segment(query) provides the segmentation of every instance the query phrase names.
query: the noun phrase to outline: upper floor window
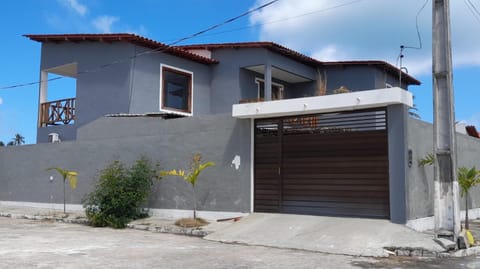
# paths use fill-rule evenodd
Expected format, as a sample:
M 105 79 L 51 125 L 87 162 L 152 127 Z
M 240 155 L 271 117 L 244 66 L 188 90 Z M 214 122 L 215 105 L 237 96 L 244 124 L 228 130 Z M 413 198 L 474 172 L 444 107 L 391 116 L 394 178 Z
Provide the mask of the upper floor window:
M 279 100 L 283 99 L 284 86 L 281 84 L 276 83 L 272 82 L 271 84 L 272 90 L 272 94 L 271 99 L 274 100 Z M 265 97 L 265 84 L 263 79 L 256 78 L 255 81 L 257 83 L 258 87 L 258 97 L 262 99 Z
M 192 109 L 192 73 L 190 72 L 162 65 L 161 68 L 161 93 L 162 109 L 172 110 L 187 113 L 191 113 Z

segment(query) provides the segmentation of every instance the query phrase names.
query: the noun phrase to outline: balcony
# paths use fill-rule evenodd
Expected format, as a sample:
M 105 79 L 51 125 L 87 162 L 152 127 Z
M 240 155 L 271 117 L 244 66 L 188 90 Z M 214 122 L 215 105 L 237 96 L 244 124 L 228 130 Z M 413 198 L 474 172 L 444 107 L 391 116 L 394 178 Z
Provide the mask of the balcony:
M 64 99 L 43 103 L 41 104 L 40 113 L 40 126 L 43 127 L 51 125 L 55 125 L 68 124 L 72 123 L 75 119 L 75 102 L 76 98 L 67 98 L 69 99 Z

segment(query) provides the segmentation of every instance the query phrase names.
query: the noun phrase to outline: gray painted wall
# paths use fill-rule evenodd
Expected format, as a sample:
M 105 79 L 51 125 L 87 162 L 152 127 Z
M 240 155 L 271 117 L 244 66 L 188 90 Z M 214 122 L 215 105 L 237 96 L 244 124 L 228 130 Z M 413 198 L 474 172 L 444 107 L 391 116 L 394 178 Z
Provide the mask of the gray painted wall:
M 268 63 L 283 70 L 287 70 L 313 80 L 316 78 L 315 68 L 300 63 L 283 56 L 271 52 L 265 49 L 253 48 L 242 48 L 238 49 L 220 49 L 212 51 L 212 58 L 219 60 L 218 64 L 212 67 L 211 96 L 211 113 L 231 113 L 232 104 L 236 104 L 242 99 L 256 97 L 257 91 L 257 86 L 255 83 L 255 77 L 263 77 L 263 75 L 243 69 L 249 66 L 262 65 Z M 289 87 L 288 83 L 272 79 Z
M 132 63 L 133 69 L 132 75 L 133 81 L 131 95 L 130 113 L 135 113 L 158 112 L 160 108 L 160 66 L 162 64 L 175 68 L 179 68 L 193 73 L 193 115 L 201 115 L 210 114 L 210 83 L 211 77 L 210 66 L 202 64 L 185 59 L 162 53 L 155 53 L 145 55 L 134 59 Z M 136 46 L 137 51 L 142 49 Z
M 330 93 L 334 90 L 342 86 L 346 86 L 348 88 L 352 91 L 370 90 L 375 88 L 375 68 L 370 66 L 328 66 L 325 67 L 327 75 L 327 93 Z
M 429 153 L 433 152 L 433 128 L 432 124 L 410 118 L 408 119 L 408 147 L 412 152 L 412 166 L 408 169 L 407 188 L 407 198 L 409 202 L 407 216 L 408 220 L 431 216 L 433 215 L 433 203 L 434 199 L 433 172 L 433 167 L 419 167 L 418 162 Z M 457 133 L 457 167 L 465 166 L 469 168 L 473 166 L 480 168 L 480 140 L 466 135 Z M 480 187 L 477 186 L 473 188 L 469 203 L 470 208 L 480 208 Z M 464 211 L 464 198 L 461 198 L 460 206 Z
M 74 191 L 68 190 L 67 203 L 80 203 L 83 196 L 91 191 L 98 171 L 116 159 L 131 163 L 142 155 L 159 162 L 162 169 L 187 168 L 192 153 L 200 152 L 206 160 L 214 161 L 217 165 L 204 171 L 198 182 L 198 192 L 199 210 L 250 212 L 250 146 L 250 120 L 233 120 L 230 115 L 215 115 L 165 120 L 158 118 L 102 118 L 100 123 L 92 123 L 81 128 L 78 141 L 53 144 L 42 144 L 0 148 L 0 200 L 48 203 L 62 203 L 62 180 L 53 172 L 44 171 L 49 167 L 57 166 L 78 171 L 79 175 L 78 188 Z M 167 177 L 155 184 L 155 191 L 150 200 L 150 206 L 155 208 L 178 209 L 192 209 L 190 197 L 191 190 L 189 184 L 178 178 Z M 239 169 L 235 169 L 231 162 L 236 155 L 240 156 L 241 162 Z M 49 183 L 49 175 L 55 175 L 54 183 Z M 132 130 L 138 130 L 133 136 Z
M 76 129 L 107 114 L 118 113 L 137 113 L 158 112 L 160 108 L 160 64 L 166 64 L 173 67 L 178 67 L 193 72 L 193 111 L 195 115 L 210 114 L 210 66 L 197 63 L 189 60 L 162 53 L 149 54 L 99 69 L 99 66 L 120 60 L 124 60 L 140 52 L 143 48 L 122 42 L 107 43 L 91 42 L 74 43 L 44 43 L 42 47 L 41 70 L 52 68 L 71 63 L 77 63 L 77 69 L 80 73 L 77 77 L 76 102 L 76 120 L 72 127 L 55 127 L 63 141 L 74 140 Z M 50 131 L 39 127 L 37 134 L 37 143 L 47 142 Z M 91 72 L 81 73 L 86 70 Z

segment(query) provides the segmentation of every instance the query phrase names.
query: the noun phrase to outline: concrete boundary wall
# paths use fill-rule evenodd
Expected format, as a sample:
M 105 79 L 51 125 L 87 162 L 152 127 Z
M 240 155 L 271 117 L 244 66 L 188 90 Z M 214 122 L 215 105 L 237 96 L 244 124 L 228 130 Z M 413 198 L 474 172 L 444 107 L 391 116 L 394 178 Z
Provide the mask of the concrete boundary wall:
M 428 219 L 421 219 L 433 216 L 434 188 L 433 167 L 429 166 L 423 167 L 419 167 L 419 161 L 429 153 L 433 153 L 433 125 L 425 122 L 410 118 L 408 121 L 408 148 L 412 153 L 412 166 L 408 168 L 406 181 L 407 191 L 407 200 L 410 202 L 407 210 L 407 218 L 412 225 L 417 222 L 413 221 L 419 218 L 418 223 L 425 221 L 428 223 Z M 480 169 L 480 139 L 474 138 L 463 134 L 457 133 L 457 167 L 465 166 L 469 168 L 475 166 Z M 480 186 L 477 186 L 472 189 L 469 199 L 469 208 L 472 209 L 480 208 Z M 460 201 L 461 210 L 465 210 L 465 204 L 463 196 Z M 473 209 L 472 213 L 477 212 Z M 421 226 L 427 224 L 418 224 Z
M 16 201 L 53 204 L 63 204 L 63 180 L 53 171 L 46 171 L 47 168 L 56 166 L 80 172 L 77 190 L 72 191 L 67 187 L 67 204 L 80 204 L 84 195 L 92 190 L 99 171 L 116 159 L 131 164 L 142 155 L 159 162 L 162 169 L 187 168 L 192 154 L 196 152 L 201 153 L 206 160 L 216 162 L 215 166 L 204 171 L 197 184 L 198 210 L 207 211 L 250 212 L 250 168 L 251 164 L 250 151 L 250 120 L 234 120 L 230 115 L 213 115 L 165 120 L 158 118 L 102 118 L 98 121 L 104 124 L 92 123 L 79 130 L 79 140 L 52 144 L 39 144 L 0 148 L 0 201 Z M 149 206 L 153 208 L 188 210 L 192 208 L 191 186 L 178 177 L 165 177 L 155 184 L 154 192 L 150 197 Z M 240 166 L 231 165 L 235 158 L 240 159 Z M 49 181 L 50 175 L 54 177 L 53 183 Z M 109 133 L 113 138 L 107 139 Z

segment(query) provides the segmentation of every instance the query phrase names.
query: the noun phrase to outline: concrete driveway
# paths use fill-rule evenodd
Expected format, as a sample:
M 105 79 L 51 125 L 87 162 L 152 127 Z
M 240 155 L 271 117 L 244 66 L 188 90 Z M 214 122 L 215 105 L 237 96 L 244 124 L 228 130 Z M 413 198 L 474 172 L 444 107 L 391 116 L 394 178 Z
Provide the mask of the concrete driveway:
M 397 253 L 403 256 L 434 256 L 446 251 L 433 240 L 433 235 L 417 232 L 402 225 L 392 223 L 386 220 L 359 218 L 343 218 L 299 215 L 254 213 L 225 228 L 206 236 L 205 239 L 229 243 L 241 243 L 245 244 L 297 249 L 327 253 L 360 256 L 385 257 L 390 254 L 384 249 L 409 253 Z

